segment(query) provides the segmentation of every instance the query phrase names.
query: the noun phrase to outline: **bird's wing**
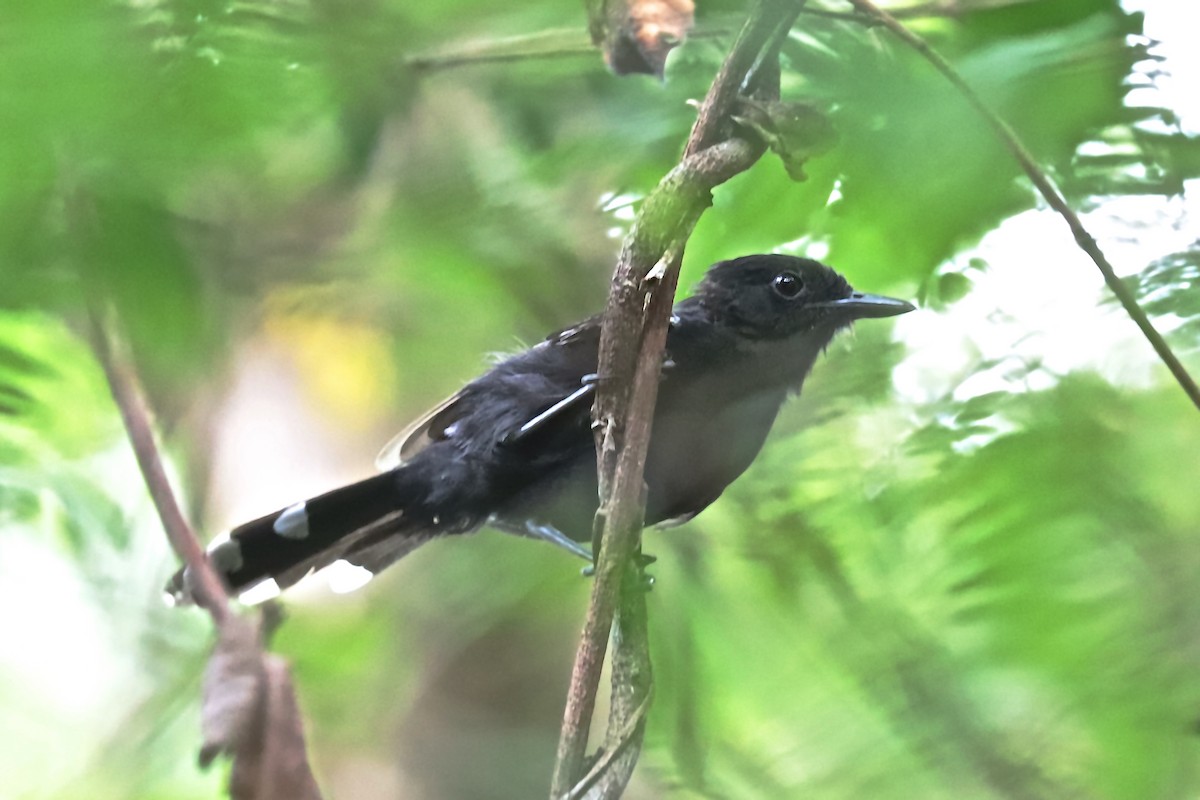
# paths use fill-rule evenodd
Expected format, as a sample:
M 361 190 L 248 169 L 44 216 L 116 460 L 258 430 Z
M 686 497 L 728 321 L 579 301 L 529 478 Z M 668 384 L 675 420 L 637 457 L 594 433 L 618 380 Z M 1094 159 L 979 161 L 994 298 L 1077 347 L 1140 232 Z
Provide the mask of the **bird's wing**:
M 389 441 L 377 456 L 375 462 L 378 469 L 385 471 L 401 466 L 409 461 L 432 442 L 445 438 L 445 432 L 466 410 L 460 402 L 463 396 L 463 390 L 459 390 L 428 411 L 409 425 Z
M 601 318 L 598 314 L 574 325 L 548 335 L 545 340 L 534 347 L 532 352 L 546 347 L 580 371 L 591 370 L 594 374 L 580 374 L 578 384 L 568 385 L 568 390 L 554 398 L 505 436 L 504 443 L 510 446 L 517 446 L 531 441 L 535 434 L 546 433 L 568 426 L 574 428 L 580 420 L 588 417 L 595 392 L 595 371 L 600 333 Z
M 471 402 L 465 402 L 470 386 L 454 393 L 410 424 L 388 442 L 375 459 L 376 467 L 382 471 L 393 469 L 409 462 L 430 444 L 448 437 L 447 430 L 471 410 Z M 521 424 L 507 440 L 516 444 L 536 431 L 549 427 L 550 423 L 559 420 L 582 407 L 589 408 L 594 389 L 591 383 L 582 383 Z M 594 317 L 549 335 L 536 347 L 570 348 L 590 348 L 594 354 L 598 345 L 600 318 Z
M 587 346 L 594 351 L 598 349 L 599 339 L 602 319 L 601 315 L 593 315 L 573 325 L 550 334 L 545 339 L 539 346 L 563 347 L 580 346 Z

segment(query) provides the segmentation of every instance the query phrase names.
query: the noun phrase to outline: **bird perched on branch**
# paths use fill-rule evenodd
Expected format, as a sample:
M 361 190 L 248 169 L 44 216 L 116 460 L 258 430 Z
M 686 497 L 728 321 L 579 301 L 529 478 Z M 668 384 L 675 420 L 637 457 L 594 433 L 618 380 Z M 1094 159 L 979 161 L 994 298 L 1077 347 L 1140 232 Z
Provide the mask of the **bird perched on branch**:
M 231 590 L 239 592 L 269 578 L 285 588 L 312 571 L 342 559 L 376 573 L 431 538 L 469 532 L 486 526 L 555 543 L 585 557 L 597 503 L 596 459 L 589 417 L 595 389 L 601 319 L 598 315 L 556 333 L 532 347 L 500 362 L 403 431 L 381 455 L 382 473 L 243 524 L 209 554 Z M 856 292 L 840 274 L 816 261 L 782 255 L 751 255 L 712 265 L 692 296 L 675 304 L 645 470 L 647 525 L 690 519 L 714 501 L 755 459 L 787 395 L 797 393 L 817 358 L 837 332 L 858 319 L 895 316 L 914 309 L 905 301 Z M 177 597 L 190 594 L 183 571 L 171 584 Z

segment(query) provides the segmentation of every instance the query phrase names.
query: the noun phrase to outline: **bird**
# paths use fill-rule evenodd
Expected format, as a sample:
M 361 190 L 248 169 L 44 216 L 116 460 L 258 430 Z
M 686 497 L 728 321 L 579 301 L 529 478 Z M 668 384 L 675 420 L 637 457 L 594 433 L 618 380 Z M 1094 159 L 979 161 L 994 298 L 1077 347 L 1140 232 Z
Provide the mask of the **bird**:
M 230 591 L 237 594 L 271 578 L 281 589 L 340 559 L 377 573 L 426 541 L 488 528 L 551 542 L 588 560 L 594 515 L 598 504 L 596 461 L 590 414 L 596 387 L 601 318 L 598 314 L 552 334 L 530 348 L 503 359 L 406 428 L 388 444 L 378 460 L 383 472 L 242 524 L 208 554 Z M 889 317 L 915 310 L 908 301 L 857 292 L 841 274 L 815 260 L 782 254 L 757 254 L 720 261 L 709 268 L 691 295 L 673 305 L 645 469 L 645 525 L 669 525 L 689 520 L 712 503 L 757 457 L 785 399 L 798 393 L 818 358 L 838 332 L 860 319 Z M 167 588 L 179 600 L 190 595 L 188 570 L 178 572 Z

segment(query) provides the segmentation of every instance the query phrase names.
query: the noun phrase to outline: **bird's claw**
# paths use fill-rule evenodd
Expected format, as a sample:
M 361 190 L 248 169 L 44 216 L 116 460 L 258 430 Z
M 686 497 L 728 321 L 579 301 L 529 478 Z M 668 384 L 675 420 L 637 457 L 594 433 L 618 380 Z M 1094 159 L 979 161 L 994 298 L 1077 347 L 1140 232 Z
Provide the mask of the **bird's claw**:
M 657 557 L 649 554 L 638 552 L 633 557 L 634 562 L 638 568 L 638 574 L 641 576 L 643 583 L 642 589 L 647 592 L 651 591 L 656 581 L 654 576 L 645 574 L 644 570 L 649 566 L 657 561 Z M 584 567 L 580 571 L 581 577 L 594 577 L 596 572 L 595 564 L 594 563 Z

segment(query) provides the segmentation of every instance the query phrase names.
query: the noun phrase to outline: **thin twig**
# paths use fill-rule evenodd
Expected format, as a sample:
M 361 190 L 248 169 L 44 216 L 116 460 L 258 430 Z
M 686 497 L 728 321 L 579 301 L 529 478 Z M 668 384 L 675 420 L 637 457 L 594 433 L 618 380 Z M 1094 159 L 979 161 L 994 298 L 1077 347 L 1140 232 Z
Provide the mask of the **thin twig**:
M 598 48 L 589 40 L 586 30 L 578 29 L 553 29 L 520 36 L 498 38 L 450 46 L 441 50 L 408 56 L 402 61 L 405 66 L 418 71 L 450 68 L 472 64 L 498 63 L 527 60 L 560 58 L 594 54 Z
M 553 796 L 559 796 L 571 787 L 580 771 L 624 565 L 636 549 L 643 517 L 640 501 L 643 470 L 670 309 L 678 275 L 678 261 L 671 257 L 651 261 L 652 255 L 681 247 L 705 208 L 711 203 L 711 188 L 754 164 L 764 148 L 733 138 L 684 159 L 643 202 L 638 219 L 624 245 L 609 308 L 631 308 L 632 319 L 606 314 L 607 319 L 622 319 L 624 341 L 615 343 L 601 334 L 600 371 L 609 379 L 600 384 L 596 410 L 602 503 L 597 519 L 603 519 L 592 595 L 571 678 L 555 770 Z M 628 275 L 646 275 L 658 264 L 670 261 L 675 265 L 664 268 L 651 293 L 649 283 Z M 623 386 L 632 388 L 616 398 L 616 407 L 610 395 Z M 607 498 L 634 498 L 625 502 L 613 502 Z
M 641 448 L 640 458 L 636 444 L 640 439 L 648 444 L 650 419 L 656 394 L 666 331 L 665 325 L 659 335 L 631 343 L 635 374 L 625 385 L 633 384 L 627 396 L 630 415 L 619 417 L 624 421 L 625 447 L 618 450 L 608 435 L 600 447 L 601 457 L 617 462 L 601 470 L 602 498 L 632 498 L 632 502 L 602 502 L 600 514 L 604 520 L 598 548 L 593 590 L 571 678 L 552 786 L 552 797 L 563 795 L 575 782 L 584 758 L 600 675 L 606 652 L 625 566 L 636 549 L 644 513 L 641 492 L 646 447 Z M 675 289 L 673 284 L 652 295 L 651 303 L 657 307 L 669 302 Z M 665 274 L 677 278 L 681 249 L 664 257 L 676 262 L 675 268 L 665 268 Z M 659 355 L 652 361 L 642 355 L 658 345 Z M 652 364 L 652 375 L 646 376 L 641 366 Z M 634 318 L 633 323 L 641 331 L 641 318 Z M 612 423 L 600 426 L 611 431 Z M 640 416 L 633 414 L 632 409 L 642 411 Z M 608 370 L 606 376 L 617 374 Z
M 762 11 L 757 23 L 753 15 L 743 28 L 700 107 L 684 153 L 689 156 L 723 139 L 722 133 L 728 121 L 732 105 L 765 46 L 781 29 L 789 31 L 805 5 L 804 0 L 764 0 L 756 8 Z
M 90 310 L 91 341 L 123 421 L 141 471 L 171 545 L 192 574 L 191 591 L 198 604 L 210 613 L 219 636 L 207 668 L 201 713 L 204 741 L 200 758 L 203 766 L 220 752 L 234 755 L 230 781 L 231 797 L 286 797 L 298 800 L 321 800 L 321 793 L 308 762 L 299 710 L 285 660 L 264 653 L 259 626 L 232 612 L 225 588 L 184 516 L 166 475 L 140 385 L 114 327 L 95 303 Z
M 118 348 L 118 341 L 109 322 L 102 318 L 102 311 L 93 306 L 90 319 L 92 346 L 106 376 L 112 395 L 120 413 L 142 474 L 171 546 L 187 566 L 193 576 L 195 601 L 209 612 L 218 628 L 231 617 L 227 594 L 196 536 L 186 519 L 172 489 L 157 446 L 147 407 L 137 378 L 127 359 Z
M 612 748 L 605 751 L 588 772 L 565 796 L 562 800 L 579 800 L 612 768 L 617 759 L 623 755 L 632 747 L 645 723 L 652 697 L 648 694 L 616 736 L 616 743 Z
M 703 211 L 710 205 L 712 188 L 755 163 L 764 148 L 727 136 L 727 114 L 748 72 L 781 23 L 790 27 L 805 0 L 760 0 L 753 8 L 744 27 L 708 93 L 684 151 L 684 158 L 645 200 L 631 232 L 625 240 L 612 283 L 600 342 L 599 373 L 607 378 L 598 387 L 595 415 L 601 502 L 597 525 L 602 525 L 593 591 L 571 678 L 550 795 L 558 799 L 570 790 L 581 772 L 600 675 L 625 567 L 637 547 L 643 522 L 643 472 L 670 314 L 683 247 Z M 771 89 L 777 98 L 778 80 Z
M 405 67 L 418 71 L 429 72 L 466 66 L 595 56 L 599 49 L 584 29 L 560 28 L 522 35 L 446 45 L 441 49 L 405 56 L 401 62 Z M 1043 2 L 1038 0 L 935 0 L 928 3 L 896 10 L 892 13 L 897 19 L 956 18 L 978 11 Z M 718 39 L 734 35 L 737 31 L 738 18 L 733 15 L 715 15 L 698 25 L 687 36 L 689 41 Z M 859 12 L 846 12 L 817 8 L 804 8 L 800 13 L 809 16 L 866 24 L 876 24 L 873 17 Z
M 1140 306 L 1133 292 L 1119 277 L 1100 247 L 1050 178 L 1039 166 L 1008 123 L 989 107 L 945 58 L 920 37 L 906 28 L 902 23 L 869 0 L 848 0 L 860 11 L 871 15 L 934 66 L 963 96 L 972 107 L 986 120 L 1046 201 L 1066 222 L 1079 247 L 1094 261 L 1108 286 L 1195 406 L 1200 410 L 1200 388 Z
M 620 598 L 612 636 L 610 711 L 604 746 L 605 754 L 612 754 L 611 760 L 606 760 L 600 772 L 598 791 L 601 797 L 620 796 L 631 779 L 639 757 L 645 732 L 645 722 L 654 689 L 650 649 L 647 598 L 649 585 L 640 562 L 635 558 L 628 565 L 620 587 Z

